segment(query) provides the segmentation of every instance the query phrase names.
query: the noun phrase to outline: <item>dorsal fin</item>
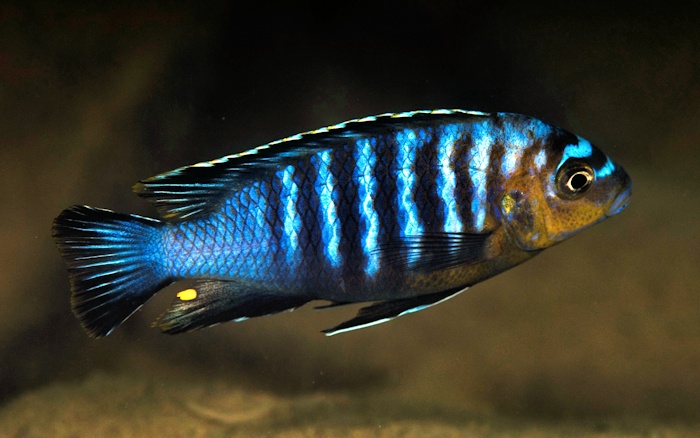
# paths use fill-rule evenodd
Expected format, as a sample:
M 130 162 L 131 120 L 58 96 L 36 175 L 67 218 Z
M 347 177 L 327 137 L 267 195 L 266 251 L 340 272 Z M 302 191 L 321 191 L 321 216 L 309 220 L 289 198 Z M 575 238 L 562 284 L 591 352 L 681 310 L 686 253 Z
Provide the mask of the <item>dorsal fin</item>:
M 400 113 L 389 113 L 357 119 L 299 134 L 269 143 L 244 152 L 176 169 L 141 181 L 134 186 L 134 191 L 140 196 L 154 203 L 162 218 L 169 221 L 189 219 L 198 215 L 214 211 L 227 196 L 240 189 L 241 185 L 252 178 L 276 170 L 295 159 L 332 147 L 342 140 L 368 136 L 391 129 L 402 129 L 409 125 L 413 128 L 436 123 L 440 121 L 457 121 L 464 122 L 472 118 L 480 118 L 489 117 L 487 113 L 455 109 L 451 110 L 415 111 Z

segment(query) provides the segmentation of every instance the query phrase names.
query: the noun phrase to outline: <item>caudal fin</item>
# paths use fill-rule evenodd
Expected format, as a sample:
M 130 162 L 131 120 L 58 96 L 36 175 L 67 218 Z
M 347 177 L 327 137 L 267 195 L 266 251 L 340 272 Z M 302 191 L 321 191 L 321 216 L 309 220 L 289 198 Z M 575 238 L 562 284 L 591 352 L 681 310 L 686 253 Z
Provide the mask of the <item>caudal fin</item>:
M 153 247 L 161 221 L 134 215 L 126 215 L 107 210 L 84 206 L 74 206 L 65 210 L 54 220 L 53 235 L 60 252 L 68 266 L 71 286 L 71 305 L 74 313 L 90 336 L 97 338 L 105 336 L 125 320 L 159 290 L 171 281 L 160 271 L 157 252 Z

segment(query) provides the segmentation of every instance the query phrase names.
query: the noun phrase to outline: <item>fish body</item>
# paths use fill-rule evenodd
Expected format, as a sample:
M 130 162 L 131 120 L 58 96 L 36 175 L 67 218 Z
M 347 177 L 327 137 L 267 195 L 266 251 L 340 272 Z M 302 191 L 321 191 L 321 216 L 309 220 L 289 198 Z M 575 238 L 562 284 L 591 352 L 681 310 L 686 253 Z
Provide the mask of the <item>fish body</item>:
M 327 300 L 332 305 L 372 301 L 378 302 L 362 309 L 355 318 L 325 332 L 333 334 L 382 322 L 442 302 L 475 284 L 520 263 L 606 217 L 620 212 L 628 203 L 632 183 L 623 169 L 587 140 L 533 118 L 509 113 L 486 113 L 460 110 L 435 110 L 370 116 L 290 137 L 245 152 L 177 169 L 142 181 L 134 187 L 137 194 L 154 203 L 162 219 L 158 220 L 82 206 L 67 209 L 54 221 L 54 236 L 70 270 L 73 310 L 91 336 L 105 336 L 162 287 L 179 280 L 194 280 L 194 286 L 182 292 L 158 323 L 166 333 L 178 333 L 231 320 L 241 320 L 295 308 L 313 300 Z

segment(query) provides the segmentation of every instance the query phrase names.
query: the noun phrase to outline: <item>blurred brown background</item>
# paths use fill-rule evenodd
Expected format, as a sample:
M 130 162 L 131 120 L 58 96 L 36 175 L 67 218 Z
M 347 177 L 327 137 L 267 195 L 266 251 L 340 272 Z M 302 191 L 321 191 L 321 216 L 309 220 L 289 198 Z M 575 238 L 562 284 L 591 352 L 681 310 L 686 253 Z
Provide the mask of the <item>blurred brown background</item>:
M 0 5 L 0 303 L 0 400 L 4 403 L 55 382 L 79 382 L 99 372 L 191 380 L 221 380 L 238 387 L 285 396 L 320 393 L 401 400 L 410 413 L 465 412 L 532 418 L 591 418 L 636 416 L 667 421 L 700 420 L 700 212 L 698 191 L 700 139 L 700 28 L 695 13 L 668 5 L 616 9 L 596 3 L 532 9 L 517 2 L 386 2 L 257 4 L 151 1 L 114 4 L 36 2 Z M 634 180 L 633 202 L 625 212 L 442 305 L 377 327 L 326 339 L 318 331 L 350 317 L 356 309 L 314 310 L 309 306 L 291 313 L 169 338 L 148 326 L 172 298 L 173 289 L 162 293 L 108 338 L 98 341 L 87 338 L 70 312 L 67 275 L 50 236 L 51 221 L 64 207 L 79 203 L 154 216 L 154 209 L 129 191 L 135 181 L 173 168 L 229 154 L 293 134 L 349 119 L 389 111 L 453 107 L 530 114 L 586 137 L 622 163 Z

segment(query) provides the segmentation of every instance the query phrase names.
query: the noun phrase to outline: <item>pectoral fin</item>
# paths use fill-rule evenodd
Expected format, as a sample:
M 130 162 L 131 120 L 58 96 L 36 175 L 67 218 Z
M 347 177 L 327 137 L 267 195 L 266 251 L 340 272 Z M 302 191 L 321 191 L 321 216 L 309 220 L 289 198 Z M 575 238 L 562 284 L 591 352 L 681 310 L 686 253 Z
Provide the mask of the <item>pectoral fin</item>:
M 396 300 L 379 302 L 366 307 L 361 308 L 356 317 L 337 326 L 323 331 L 328 336 L 363 328 L 382 323 L 403 315 L 416 312 L 432 306 L 453 297 L 466 290 L 468 287 L 431 294 Z
M 378 248 L 379 255 L 385 262 L 396 269 L 426 272 L 450 268 L 466 264 L 473 264 L 484 260 L 485 254 L 485 245 L 490 234 L 448 233 L 430 233 L 394 239 Z

